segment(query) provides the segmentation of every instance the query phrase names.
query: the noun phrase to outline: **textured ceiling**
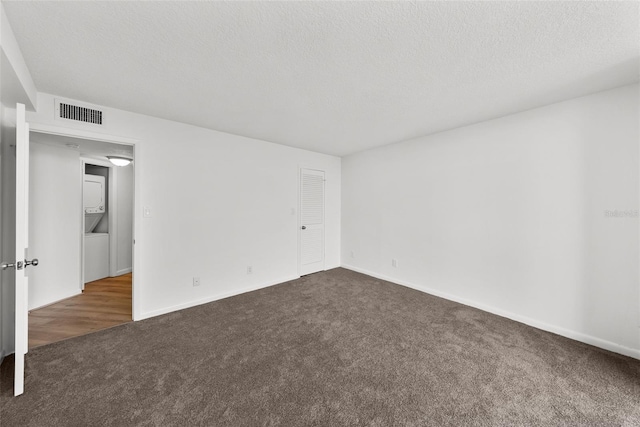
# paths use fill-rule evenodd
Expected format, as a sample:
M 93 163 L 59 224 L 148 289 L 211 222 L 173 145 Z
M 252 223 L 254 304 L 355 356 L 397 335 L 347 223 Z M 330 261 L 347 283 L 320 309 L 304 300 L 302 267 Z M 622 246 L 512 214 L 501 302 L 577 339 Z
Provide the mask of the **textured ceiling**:
M 94 158 L 98 158 L 107 161 L 106 156 L 112 155 L 133 158 L 133 147 L 129 145 L 124 145 L 84 139 L 40 133 L 38 132 L 30 132 L 30 141 L 43 144 L 62 148 L 79 152 L 81 156 L 86 156 Z
M 339 156 L 440 131 L 639 81 L 639 37 L 638 2 L 409 2 L 4 2 L 7 15 L 39 91 Z

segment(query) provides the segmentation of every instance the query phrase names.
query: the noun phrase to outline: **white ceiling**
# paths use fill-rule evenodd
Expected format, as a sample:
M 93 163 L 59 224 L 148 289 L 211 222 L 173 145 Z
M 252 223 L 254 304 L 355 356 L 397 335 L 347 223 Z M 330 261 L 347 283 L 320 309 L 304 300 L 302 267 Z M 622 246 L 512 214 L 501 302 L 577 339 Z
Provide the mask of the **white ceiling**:
M 639 81 L 639 3 L 629 2 L 262 2 L 4 2 L 5 10 L 39 91 L 306 149 L 340 156 Z
M 81 156 L 100 160 L 107 161 L 107 156 L 120 156 L 133 159 L 133 146 L 120 144 L 110 143 L 86 139 L 75 138 L 71 137 L 40 133 L 33 131 L 30 134 L 30 141 L 74 151 L 78 152 Z

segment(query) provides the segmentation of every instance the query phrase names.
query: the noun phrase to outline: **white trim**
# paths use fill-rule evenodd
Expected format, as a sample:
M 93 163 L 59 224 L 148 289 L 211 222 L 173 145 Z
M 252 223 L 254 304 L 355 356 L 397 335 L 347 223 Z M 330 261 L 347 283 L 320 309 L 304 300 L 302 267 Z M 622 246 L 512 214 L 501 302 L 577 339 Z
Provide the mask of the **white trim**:
M 339 264 L 332 264 L 330 265 L 325 265 L 325 271 L 331 270 L 336 268 L 340 268 L 343 266 Z
M 132 319 L 135 321 L 142 319 L 142 288 L 143 284 L 141 259 L 141 255 L 144 251 L 144 243 L 141 239 L 141 234 L 139 222 L 143 206 L 141 187 L 142 168 L 143 160 L 140 154 L 141 147 L 140 144 L 134 144 L 133 147 L 135 161 L 133 179 L 134 180 L 133 197 L 132 241 L 132 268 L 135 273 L 132 279 Z
M 139 142 L 139 140 L 130 138 L 106 134 L 78 129 L 39 123 L 30 122 L 30 131 L 35 132 L 60 136 L 66 136 L 75 138 L 92 140 L 96 141 L 128 145 L 134 145 Z
M 117 179 L 118 171 L 116 167 L 110 167 L 108 177 L 109 181 L 108 186 L 108 204 L 109 240 L 109 275 L 113 277 L 117 270 L 117 252 L 118 224 L 117 198 L 118 193 L 117 186 Z
M 85 162 L 85 164 L 90 164 L 92 165 L 105 167 L 109 168 L 113 168 L 115 166 L 110 162 L 105 160 L 97 159 L 86 156 L 82 156 L 79 158 Z
M 19 46 L 14 33 L 7 16 L 3 4 L 0 4 L 0 39 L 2 40 L 0 47 L 20 84 L 27 98 L 29 106 L 29 110 L 34 111 L 37 106 L 38 91 L 29 70 Z M 9 102 L 9 100 L 3 100 L 11 104 L 17 101 L 21 103 L 26 100 L 14 100 Z
M 557 326 L 481 303 L 427 287 L 419 285 L 373 272 L 368 270 L 345 264 L 341 267 L 350 270 L 417 290 L 432 295 L 469 306 L 534 327 L 549 332 L 613 352 L 637 359 L 640 359 L 640 349 L 634 349 L 589 335 Z
M 110 276 L 113 277 L 117 277 L 125 274 L 132 273 L 132 268 L 125 268 L 127 269 L 118 270 L 116 271 L 114 276 Z
M 246 293 L 276 285 L 301 278 L 299 276 L 295 275 L 287 277 L 244 288 L 236 290 L 225 292 L 201 299 L 175 305 L 143 313 L 139 320 L 145 319 L 185 309 L 223 299 Z
M 56 300 L 51 302 L 46 302 L 48 303 L 39 306 L 33 307 L 28 310 L 29 312 L 35 310 L 36 310 L 47 307 L 51 305 L 56 304 L 58 303 L 82 294 L 82 293 L 83 292 L 78 290 L 68 295 Z
M 140 245 L 139 227 L 136 226 L 137 222 L 137 212 L 142 212 L 142 206 L 140 186 L 142 172 L 140 150 L 140 141 L 136 139 L 99 133 L 83 130 L 39 123 L 31 123 L 30 131 L 48 134 L 119 144 L 132 145 L 136 164 L 134 171 L 134 189 L 133 194 L 134 200 L 133 223 L 133 240 L 139 244 L 133 246 L 133 268 L 136 273 L 133 278 L 132 285 L 132 316 L 134 321 L 142 319 L 141 303 L 142 287 L 143 281 L 141 277 L 141 267 L 140 263 L 142 248 Z
M 84 178 L 86 167 L 85 169 L 86 164 L 85 160 L 81 156 L 80 161 L 80 175 L 79 180 L 82 184 L 79 194 L 80 201 L 78 210 L 80 217 L 80 222 L 81 226 L 80 233 L 80 243 L 79 241 L 80 249 L 80 290 L 84 292 L 85 284 L 85 249 L 84 245 L 85 227 L 84 202 Z

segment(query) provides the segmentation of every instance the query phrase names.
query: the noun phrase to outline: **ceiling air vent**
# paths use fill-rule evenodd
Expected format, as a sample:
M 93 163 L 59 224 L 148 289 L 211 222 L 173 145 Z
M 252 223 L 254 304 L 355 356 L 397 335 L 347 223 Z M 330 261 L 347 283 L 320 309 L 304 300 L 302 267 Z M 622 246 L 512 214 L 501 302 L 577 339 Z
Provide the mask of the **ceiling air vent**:
M 56 106 L 57 117 L 59 118 L 72 120 L 99 125 L 103 125 L 103 112 L 99 110 L 63 102 L 59 102 Z

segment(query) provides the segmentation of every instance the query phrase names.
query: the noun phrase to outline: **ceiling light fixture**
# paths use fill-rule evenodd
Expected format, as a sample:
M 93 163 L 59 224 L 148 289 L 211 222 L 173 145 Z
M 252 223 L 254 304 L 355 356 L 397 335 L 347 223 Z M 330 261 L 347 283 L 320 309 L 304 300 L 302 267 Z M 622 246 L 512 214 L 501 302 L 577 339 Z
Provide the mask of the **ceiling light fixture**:
M 110 162 L 116 166 L 126 166 L 130 164 L 132 160 L 132 159 L 126 157 L 116 156 L 107 156 L 107 158 Z

